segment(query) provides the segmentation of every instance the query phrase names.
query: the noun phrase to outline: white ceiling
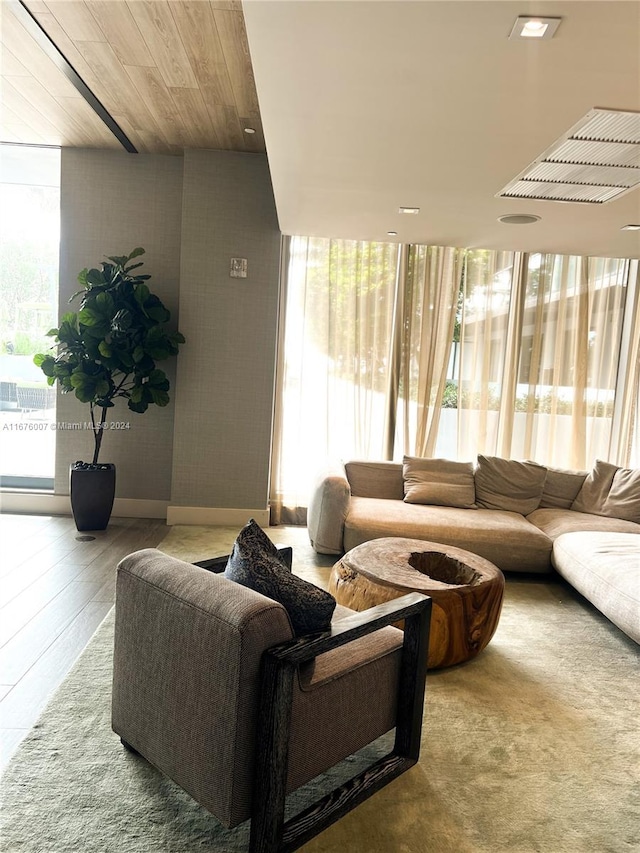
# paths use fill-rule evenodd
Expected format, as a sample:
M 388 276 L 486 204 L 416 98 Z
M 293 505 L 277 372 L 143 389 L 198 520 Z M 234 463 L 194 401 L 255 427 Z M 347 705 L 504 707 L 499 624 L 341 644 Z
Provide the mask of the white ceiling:
M 243 6 L 280 225 L 284 233 L 347 238 L 604 256 L 640 257 L 640 232 L 621 232 L 622 225 L 640 222 L 640 189 L 604 205 L 498 199 L 494 195 L 594 107 L 640 111 L 640 3 L 635 0 L 541 0 L 424 0 L 288 2 L 245 0 Z M 527 13 L 563 17 L 555 37 L 548 41 L 507 39 L 517 16 Z M 532 212 L 542 219 L 528 226 L 501 225 L 499 215 Z M 398 215 L 400 205 L 421 207 L 418 216 Z

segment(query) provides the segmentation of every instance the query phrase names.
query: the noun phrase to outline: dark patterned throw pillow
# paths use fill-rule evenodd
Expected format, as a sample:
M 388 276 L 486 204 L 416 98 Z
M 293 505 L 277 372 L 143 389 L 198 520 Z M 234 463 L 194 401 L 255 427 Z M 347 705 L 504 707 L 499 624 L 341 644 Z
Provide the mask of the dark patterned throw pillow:
M 287 611 L 296 636 L 329 630 L 336 605 L 336 599 L 324 590 L 293 574 L 279 558 L 277 548 L 256 522 L 252 518 L 239 533 L 228 560 L 224 575 L 227 579 L 237 582 L 281 603 Z

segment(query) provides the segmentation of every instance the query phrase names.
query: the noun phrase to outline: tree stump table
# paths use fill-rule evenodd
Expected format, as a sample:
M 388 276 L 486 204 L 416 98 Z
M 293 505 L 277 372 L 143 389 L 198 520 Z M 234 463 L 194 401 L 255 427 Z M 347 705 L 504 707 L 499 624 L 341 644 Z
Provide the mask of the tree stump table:
M 359 612 L 414 591 L 429 595 L 433 601 L 428 662 L 429 668 L 445 667 L 469 660 L 481 652 L 490 641 L 497 627 L 501 610 L 505 583 L 503 573 L 488 560 L 463 549 L 432 542 L 401 538 L 383 538 L 365 542 L 345 554 L 333 567 L 328 587 L 339 603 Z

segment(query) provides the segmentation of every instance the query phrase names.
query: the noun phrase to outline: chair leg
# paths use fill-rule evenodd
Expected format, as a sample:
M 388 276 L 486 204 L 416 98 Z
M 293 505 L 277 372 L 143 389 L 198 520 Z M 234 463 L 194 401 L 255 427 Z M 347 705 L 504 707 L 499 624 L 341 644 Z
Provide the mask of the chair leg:
M 291 710 L 295 665 L 278 663 L 267 656 L 263 660 L 263 669 L 255 770 L 254 799 L 251 821 L 249 853 L 277 853 L 281 850 L 284 822 Z
M 431 600 L 421 612 L 405 619 L 403 651 L 398 702 L 396 733 L 394 752 L 399 756 L 405 757 L 415 762 L 419 759 L 424 705 L 424 700 L 429 644 L 429 636 L 432 607 Z

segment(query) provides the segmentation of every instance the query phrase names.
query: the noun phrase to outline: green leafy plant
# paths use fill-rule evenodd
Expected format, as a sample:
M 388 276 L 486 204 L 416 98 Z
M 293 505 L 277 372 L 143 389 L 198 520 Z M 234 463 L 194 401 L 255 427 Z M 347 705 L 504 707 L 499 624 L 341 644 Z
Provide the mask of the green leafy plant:
M 83 269 L 77 278 L 83 288 L 76 292 L 69 301 L 81 296 L 79 311 L 63 314 L 59 328 L 52 329 L 46 334 L 55 339 L 57 354 L 38 353 L 33 359 L 47 377 L 48 385 L 54 385 L 56 380 L 64 393 L 74 392 L 79 401 L 89 404 L 94 440 L 93 464 L 97 465 L 108 409 L 113 407 L 115 398 L 125 398 L 131 412 L 144 413 L 152 403 L 162 407 L 168 405 L 170 384 L 165 372 L 155 367 L 157 362 L 178 354 L 179 345 L 186 341 L 179 331 L 171 332 L 165 327 L 171 315 L 159 298 L 151 293 L 146 282 L 151 276 L 132 272 L 143 264 L 130 262 L 145 253 L 143 248 L 136 248 L 127 256 L 108 257 L 97 269 Z

